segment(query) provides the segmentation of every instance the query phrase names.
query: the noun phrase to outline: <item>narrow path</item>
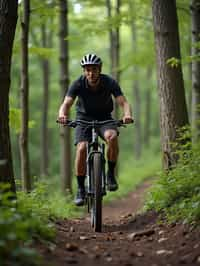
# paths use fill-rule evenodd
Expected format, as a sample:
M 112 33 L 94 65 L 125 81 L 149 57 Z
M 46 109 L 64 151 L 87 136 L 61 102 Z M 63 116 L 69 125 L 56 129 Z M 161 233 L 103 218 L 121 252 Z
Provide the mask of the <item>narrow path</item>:
M 119 219 L 137 212 L 143 206 L 145 193 L 146 193 L 148 188 L 150 187 L 152 183 L 152 179 L 147 179 L 140 186 L 139 185 L 135 191 L 130 193 L 125 197 L 112 202 L 107 205 L 103 207 L 103 221 L 106 222 L 106 220 L 119 220 Z
M 158 223 L 158 214 L 151 212 L 134 215 L 142 205 L 145 192 L 150 185 L 149 181 L 145 181 L 142 186 L 138 187 L 135 192 L 129 194 L 127 199 L 119 200 L 104 208 L 104 224 L 102 233 L 96 233 L 91 230 L 89 218 L 75 219 L 71 220 L 67 219 L 56 222 L 57 232 L 55 242 L 48 245 L 37 243 L 37 248 L 45 260 L 43 265 L 56 266 L 74 265 L 81 266 L 102 266 L 106 265 L 135 266 L 177 266 L 181 265 L 192 266 L 200 266 L 200 232 L 198 228 L 194 229 L 180 224 L 167 225 Z

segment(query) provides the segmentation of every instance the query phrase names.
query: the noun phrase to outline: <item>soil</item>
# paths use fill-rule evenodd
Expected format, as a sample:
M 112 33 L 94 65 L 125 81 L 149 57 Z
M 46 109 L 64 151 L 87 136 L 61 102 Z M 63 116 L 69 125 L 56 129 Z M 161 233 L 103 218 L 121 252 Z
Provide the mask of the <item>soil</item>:
M 175 223 L 171 224 L 161 223 L 162 218 L 157 213 L 153 212 L 141 213 L 140 211 L 143 205 L 144 196 L 152 181 L 147 180 L 133 192 L 129 194 L 126 198 L 118 200 L 107 206 L 103 207 L 103 233 L 96 233 L 91 229 L 89 217 L 88 216 L 78 219 L 68 219 L 56 221 L 57 235 L 54 243 L 37 243 L 36 246 L 44 260 L 44 265 L 56 266 L 75 265 L 80 266 L 106 265 L 137 266 L 160 266 L 185 265 L 187 266 L 200 265 L 200 232 L 199 228 L 195 228 L 181 223 Z

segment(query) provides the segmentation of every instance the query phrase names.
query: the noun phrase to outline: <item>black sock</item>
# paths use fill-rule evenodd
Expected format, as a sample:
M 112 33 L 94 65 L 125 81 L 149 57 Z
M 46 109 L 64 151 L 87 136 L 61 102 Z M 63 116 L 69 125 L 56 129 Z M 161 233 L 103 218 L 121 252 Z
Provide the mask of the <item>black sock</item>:
M 116 162 L 110 161 L 108 161 L 108 175 L 113 176 L 114 176 L 114 172 L 116 164 Z
M 85 186 L 85 176 L 77 176 L 77 180 L 78 188 L 84 188 Z

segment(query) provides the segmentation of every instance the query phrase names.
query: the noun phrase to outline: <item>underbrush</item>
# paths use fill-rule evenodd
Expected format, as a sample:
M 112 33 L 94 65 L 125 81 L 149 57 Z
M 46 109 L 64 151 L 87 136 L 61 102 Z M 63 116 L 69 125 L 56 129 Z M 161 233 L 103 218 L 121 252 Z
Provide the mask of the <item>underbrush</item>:
M 15 200 L 15 196 L 10 192 L 4 192 L 8 190 L 8 185 L 3 184 L 0 188 L 0 256 L 0 265 L 28 265 L 39 265 L 40 261 L 40 258 L 35 251 L 31 248 L 34 239 L 38 239 L 51 240 L 54 236 L 54 230 L 52 225 L 47 214 L 44 206 L 40 210 L 39 201 L 36 202 L 34 198 L 32 198 L 31 193 L 27 195 L 20 193 L 17 200 Z
M 176 167 L 168 172 L 164 172 L 160 174 L 159 180 L 149 193 L 146 204 L 146 209 L 153 209 L 157 211 L 161 211 L 165 213 L 169 221 L 174 221 L 181 220 L 185 223 L 200 223 L 200 180 L 199 176 L 200 170 L 200 142 L 193 145 L 189 142 L 187 144 L 182 146 L 178 153 L 179 157 L 179 161 Z

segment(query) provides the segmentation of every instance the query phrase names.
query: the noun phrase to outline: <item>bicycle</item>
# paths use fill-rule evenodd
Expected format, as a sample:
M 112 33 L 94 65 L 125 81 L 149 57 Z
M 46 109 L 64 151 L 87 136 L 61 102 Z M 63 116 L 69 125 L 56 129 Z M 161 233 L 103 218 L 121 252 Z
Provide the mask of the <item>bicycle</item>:
M 105 169 L 105 145 L 103 142 L 99 142 L 99 136 L 98 129 L 100 126 L 108 124 L 115 125 L 118 127 L 125 126 L 122 120 L 116 120 L 94 121 L 87 121 L 78 119 L 74 121 L 68 120 L 66 124 L 61 123 L 61 124 L 74 128 L 78 125 L 85 126 L 90 126 L 92 129 L 92 138 L 91 142 L 87 144 L 86 169 L 86 178 L 87 182 L 86 191 L 86 203 L 88 207 L 88 213 L 91 213 L 91 225 L 94 229 L 95 232 L 102 232 L 102 202 L 103 196 L 107 195 L 106 186 L 107 182 L 106 178 Z

